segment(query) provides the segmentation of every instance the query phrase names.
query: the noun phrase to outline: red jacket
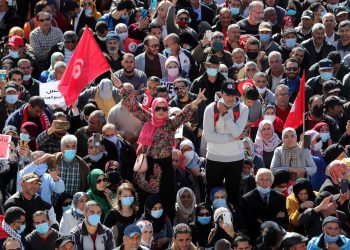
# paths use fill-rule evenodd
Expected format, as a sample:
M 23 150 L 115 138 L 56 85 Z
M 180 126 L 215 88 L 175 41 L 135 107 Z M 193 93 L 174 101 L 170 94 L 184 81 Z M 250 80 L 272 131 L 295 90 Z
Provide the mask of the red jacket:
M 0 240 L 1 240 L 5 239 L 9 237 L 9 234 L 6 232 L 4 230 L 1 225 L 2 225 L 2 223 L 4 219 L 4 215 L 0 215 Z

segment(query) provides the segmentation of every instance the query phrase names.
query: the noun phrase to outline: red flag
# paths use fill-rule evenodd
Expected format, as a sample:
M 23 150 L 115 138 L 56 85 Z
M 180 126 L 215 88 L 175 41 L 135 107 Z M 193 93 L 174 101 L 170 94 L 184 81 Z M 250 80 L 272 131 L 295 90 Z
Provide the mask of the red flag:
M 142 43 L 141 42 L 135 39 L 129 38 L 128 38 L 124 41 L 123 46 L 124 44 L 124 51 L 127 53 L 134 53 L 136 51 L 138 44 Z
M 63 75 L 59 84 L 58 89 L 64 97 L 67 106 L 73 104 L 86 85 L 103 73 L 110 69 L 110 66 L 102 53 L 89 28 L 86 28 L 73 54 Z
M 249 79 L 245 80 L 239 83 L 237 87 L 242 96 L 244 95 L 244 92 L 245 88 L 252 86 L 254 86 L 254 83 L 252 79 Z
M 302 78 L 300 81 L 300 85 L 298 94 L 294 102 L 284 125 L 284 128 L 291 127 L 295 129 L 302 125 L 304 120 L 305 106 L 305 72 L 304 70 Z

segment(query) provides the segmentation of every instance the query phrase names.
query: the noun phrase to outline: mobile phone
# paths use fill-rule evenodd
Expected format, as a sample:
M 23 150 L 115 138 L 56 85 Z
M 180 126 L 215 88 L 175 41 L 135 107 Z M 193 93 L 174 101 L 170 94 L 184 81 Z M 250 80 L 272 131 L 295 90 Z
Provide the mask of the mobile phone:
M 156 9 L 157 4 L 157 0 L 151 0 L 150 9 L 155 11 Z
M 100 134 L 96 133 L 94 133 L 93 136 L 93 143 L 94 147 L 100 147 L 101 138 Z
M 20 140 L 19 139 L 19 143 L 20 147 L 28 147 L 28 141 Z
M 211 41 L 212 39 L 212 31 L 210 30 L 206 30 L 205 35 L 207 37 L 208 41 Z
M 311 145 L 311 135 L 304 135 L 304 148 L 308 148 L 309 149 Z
M 68 130 L 70 127 L 70 122 L 68 121 L 64 121 L 54 120 L 54 123 L 53 124 L 55 129 L 64 129 Z
M 223 222 L 226 224 L 232 225 L 231 214 L 228 212 L 224 212 L 223 215 Z
M 6 70 L 0 70 L 0 81 L 6 81 Z
M 345 179 L 343 180 L 342 178 L 341 183 L 341 192 L 344 193 L 348 192 L 348 189 L 349 181 Z
M 141 8 L 142 21 L 143 20 L 148 16 L 148 10 L 143 8 Z

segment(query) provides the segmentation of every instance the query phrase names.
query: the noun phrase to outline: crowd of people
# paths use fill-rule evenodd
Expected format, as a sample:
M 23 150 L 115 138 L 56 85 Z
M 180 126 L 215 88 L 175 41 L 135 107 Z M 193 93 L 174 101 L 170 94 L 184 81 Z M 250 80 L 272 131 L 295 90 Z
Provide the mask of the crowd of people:
M 201 0 L 0 0 L 0 132 L 10 138 L 7 153 L 0 162 L 0 246 L 5 250 L 37 249 L 50 250 L 163 250 L 193 250 L 197 249 L 234 250 L 343 250 L 350 249 L 350 204 L 349 200 L 350 156 L 350 2 L 337 0 Z M 71 59 L 85 30 L 92 33 L 95 41 L 111 68 L 86 86 L 72 105 L 47 103 L 40 92 L 43 85 L 56 84 L 74 63 Z M 291 126 L 289 120 L 305 84 L 305 112 L 299 127 Z

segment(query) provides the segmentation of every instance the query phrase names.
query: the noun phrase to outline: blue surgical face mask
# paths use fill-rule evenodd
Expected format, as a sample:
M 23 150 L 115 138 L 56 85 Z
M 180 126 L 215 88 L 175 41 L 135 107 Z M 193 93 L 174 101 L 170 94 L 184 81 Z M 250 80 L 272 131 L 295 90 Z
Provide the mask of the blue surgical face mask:
M 68 206 L 63 206 L 62 209 L 63 213 L 64 212 L 68 211 L 71 207 L 71 205 L 66 205 Z
M 230 11 L 232 16 L 235 16 L 239 14 L 240 12 L 240 8 L 232 7 L 230 7 Z
M 215 199 L 213 202 L 213 206 L 214 210 L 221 207 L 227 207 L 227 203 L 225 199 Z
M 89 155 L 89 157 L 92 161 L 96 162 L 100 160 L 103 156 L 103 152 L 101 152 L 95 155 Z
M 64 156 L 67 161 L 73 161 L 76 155 L 76 150 L 65 150 L 64 152 Z
M 270 191 L 270 187 L 266 188 L 262 188 L 261 186 L 257 186 L 257 189 L 261 194 L 265 194 L 264 195 L 269 193 Z
M 20 140 L 26 141 L 29 142 L 30 141 L 30 137 L 29 134 L 21 133 L 20 134 Z
M 332 77 L 332 72 L 322 72 L 320 73 L 322 80 L 327 81 L 331 79 Z
M 115 145 L 117 143 L 118 139 L 119 138 L 115 135 L 113 136 L 108 138 L 107 136 L 106 139 L 114 143 Z
M 327 8 L 333 11 L 334 11 L 334 9 L 338 7 L 338 4 L 327 4 Z
M 296 13 L 296 10 L 292 9 L 288 9 L 287 12 L 287 16 L 292 16 L 296 15 L 297 11 Z
M 19 230 L 16 230 L 18 234 L 22 234 L 26 228 L 26 224 L 22 224 Z
M 93 16 L 92 15 L 92 9 L 88 8 L 90 9 L 85 9 L 85 15 L 89 17 Z
M 29 81 L 31 77 L 31 74 L 25 74 L 27 75 L 23 75 L 23 81 Z
M 100 221 L 101 216 L 97 214 L 91 214 L 93 215 L 89 215 L 88 218 L 88 223 L 93 226 L 99 225 L 98 224 Z
M 44 235 L 42 234 L 46 234 L 49 230 L 49 224 L 46 222 L 35 226 L 36 230 L 38 233 Z
M 199 216 L 198 215 L 197 220 L 201 225 L 208 225 L 211 221 L 211 217 L 209 216 Z
M 19 58 L 19 53 L 20 52 L 16 51 L 9 50 L 9 55 L 10 57 L 15 59 Z
M 6 101 L 10 104 L 15 104 L 18 100 L 18 95 L 6 95 L 5 97 Z
M 152 210 L 151 212 L 151 216 L 156 219 L 160 218 L 161 217 L 163 213 L 163 209 L 159 209 L 161 210 Z
M 37 175 L 41 176 L 47 171 L 48 167 L 49 166 L 45 163 L 44 163 L 37 165 L 35 171 L 34 171 Z
M 285 40 L 285 45 L 289 48 L 294 48 L 296 44 L 296 38 L 290 38 Z
M 81 215 L 84 215 L 83 211 L 78 208 L 74 211 L 77 211 L 75 212 Z
M 263 41 L 269 41 L 271 39 L 271 35 L 269 34 L 260 34 L 260 40 Z
M 165 52 L 163 53 L 169 56 L 173 55 L 172 54 L 172 49 L 170 48 L 165 48 L 163 52 Z
M 133 196 L 129 196 L 131 197 L 121 197 L 121 204 L 125 206 L 130 207 L 133 203 L 135 199 Z
M 328 13 L 326 10 L 324 10 L 320 12 L 321 16 L 321 20 L 323 16 Z
M 327 243 L 336 243 L 339 237 L 339 235 L 335 236 L 332 236 L 325 234 L 324 238 Z
M 207 68 L 206 71 L 207 75 L 213 77 L 215 77 L 217 75 L 218 71 L 216 68 Z
M 218 51 L 220 51 L 224 49 L 224 43 L 220 41 L 213 41 L 212 46 L 213 50 Z
M 330 132 L 320 132 L 319 134 L 323 143 L 327 142 L 330 138 Z

